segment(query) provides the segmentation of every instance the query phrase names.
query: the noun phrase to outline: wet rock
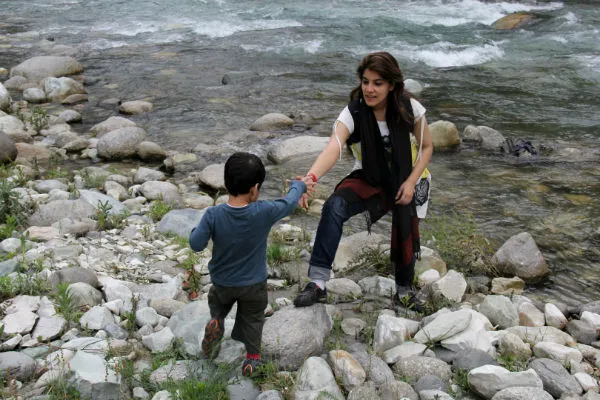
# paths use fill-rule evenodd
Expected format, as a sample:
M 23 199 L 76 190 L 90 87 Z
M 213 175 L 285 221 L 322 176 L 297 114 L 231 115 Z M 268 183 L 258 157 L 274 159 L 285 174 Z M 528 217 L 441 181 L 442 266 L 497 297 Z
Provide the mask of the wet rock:
M 146 134 L 145 130 L 137 127 L 126 127 L 111 131 L 105 134 L 99 139 L 96 147 L 98 152 L 99 157 L 110 160 L 118 160 L 131 157 L 137 154 L 137 149 L 140 143 L 144 141 Z
M 525 281 L 518 277 L 514 277 L 512 278 L 496 278 L 492 279 L 492 284 L 491 293 L 499 295 L 506 295 L 521 294 L 525 287 Z
M 478 126 L 468 125 L 464 130 L 462 138 L 465 141 L 472 141 L 478 143 L 483 150 L 490 151 L 499 152 L 504 150 L 506 146 L 506 140 L 502 134 L 496 130 L 486 126 Z
M 82 118 L 82 115 L 78 112 L 74 110 L 69 109 L 63 111 L 58 115 L 58 119 L 66 123 L 70 123 L 81 122 Z
M 463 274 L 454 270 L 450 270 L 440 279 L 433 283 L 431 287 L 435 296 L 439 296 L 455 302 L 460 302 L 467 288 L 467 283 Z
M 344 397 L 339 387 L 338 387 L 334 376 L 326 361 L 318 357 L 308 357 L 302 365 L 297 374 L 297 380 L 293 390 L 295 400 L 315 400 L 324 392 L 328 393 L 331 399 L 343 400 Z
M 277 164 L 280 164 L 289 159 L 296 156 L 314 154 L 321 152 L 325 147 L 329 141 L 329 137 L 305 136 L 300 136 L 298 137 L 290 138 L 276 144 L 268 150 L 268 158 Z
M 265 132 L 277 131 L 291 128 L 294 122 L 293 120 L 285 115 L 278 113 L 271 113 L 264 115 L 255 121 L 251 124 L 249 129 L 252 131 L 267 131 Z
M 420 356 L 411 356 L 413 357 L 402 358 L 394 365 L 394 369 L 397 373 L 415 383 L 424 376 L 429 375 L 433 375 L 438 377 L 444 381 L 449 381 L 452 375 L 450 366 L 444 362 L 435 358 Z
M 61 102 L 61 104 L 68 105 L 73 105 L 79 103 L 88 101 L 89 98 L 87 94 L 72 94 L 64 98 Z
M 137 100 L 133 101 L 124 102 L 120 105 L 119 112 L 124 114 L 131 115 L 135 115 L 144 113 L 149 112 L 153 110 L 153 104 L 146 101 Z
M 224 85 L 229 85 L 246 84 L 255 82 L 261 79 L 260 75 L 254 71 L 231 71 L 223 75 L 221 82 Z
M 23 99 L 30 103 L 42 103 L 46 101 L 46 93 L 42 89 L 35 87 L 37 88 L 28 88 L 23 91 Z
M 332 367 L 335 376 L 340 379 L 345 389 L 349 391 L 360 386 L 365 382 L 366 374 L 361 365 L 353 358 L 351 354 L 343 350 L 334 350 L 329 352 L 329 361 Z
M 165 150 L 157 144 L 153 142 L 149 141 L 142 141 L 138 146 L 137 153 L 140 158 L 144 161 L 161 161 L 163 160 L 168 156 Z
M 532 387 L 510 387 L 502 390 L 496 393 L 492 398 L 492 400 L 553 400 L 553 397 L 547 392 L 541 389 Z
M 404 82 L 404 86 L 406 90 L 415 95 L 417 95 L 423 91 L 423 86 L 419 81 L 412 79 L 405 79 Z
M 326 339 L 332 327 L 331 320 L 323 304 L 317 304 L 311 307 L 300 308 L 290 307 L 285 307 L 266 320 L 263 330 L 262 343 L 266 359 L 270 358 L 282 368 L 297 369 L 307 357 L 321 353 Z
M 509 298 L 505 296 L 493 295 L 488 295 L 485 299 L 479 306 L 479 311 L 487 317 L 493 325 L 497 326 L 502 329 L 519 325 L 519 316 L 516 308 Z
M 13 162 L 17 157 L 18 152 L 15 143 L 12 138 L 0 130 L 0 164 L 9 162 Z
M 7 352 L 0 353 L 0 369 L 3 373 L 11 376 L 11 377 L 20 381 L 27 381 L 34 375 L 36 368 L 36 363 L 34 359 L 20 352 L 7 351 Z
M 53 101 L 61 101 L 70 96 L 76 94 L 85 94 L 86 90 L 81 83 L 67 77 L 56 78 L 54 77 L 48 77 L 42 81 L 42 85 L 47 98 Z
M 586 311 L 591 312 L 596 314 L 600 314 L 600 300 L 592 302 L 591 302 L 581 306 L 579 310 L 580 314 Z
M 502 274 L 518 276 L 526 281 L 537 281 L 548 273 L 548 266 L 531 235 L 526 232 L 522 232 L 506 241 L 494 255 L 492 259 L 492 263 Z
M 23 76 L 30 81 L 36 81 L 48 77 L 58 77 L 76 74 L 82 72 L 84 67 L 72 57 L 56 56 L 37 56 L 29 59 L 12 68 L 10 73 L 11 77 L 16 76 Z
M 12 100 L 5 86 L 1 83 L 0 84 L 0 111 L 4 111 L 9 112 L 11 111 L 11 106 Z
M 447 121 L 440 120 L 430 124 L 429 128 L 433 143 L 434 149 L 436 151 L 447 151 L 456 149 L 460 144 L 460 139 L 457 128 L 454 123 Z
M 96 135 L 96 137 L 101 138 L 105 134 L 109 132 L 128 127 L 136 127 L 137 125 L 132 121 L 126 118 L 121 117 L 117 116 L 113 116 L 104 121 L 93 126 L 90 130 L 91 133 Z
M 533 21 L 536 18 L 533 14 L 525 12 L 517 12 L 505 16 L 495 21 L 492 25 L 493 28 L 499 30 L 513 30 L 522 27 L 527 24 Z
M 582 394 L 582 389 L 575 377 L 571 376 L 561 363 L 547 358 L 539 358 L 534 360 L 530 363 L 530 367 L 535 371 L 542 381 L 544 390 L 546 391 L 556 398 L 560 398 L 564 394 Z
M 470 389 L 486 399 L 491 399 L 495 394 L 503 389 L 514 387 L 531 387 L 539 389 L 543 389 L 543 384 L 541 380 L 533 369 L 522 372 L 511 372 L 502 367 L 489 365 L 486 365 L 470 371 L 467 377 Z
M 179 209 L 168 212 L 161 220 L 157 227 L 157 231 L 164 233 L 172 233 L 184 238 L 188 238 L 193 228 L 197 226 L 201 220 L 206 210 L 207 209 L 199 210 L 189 208 L 185 209 Z

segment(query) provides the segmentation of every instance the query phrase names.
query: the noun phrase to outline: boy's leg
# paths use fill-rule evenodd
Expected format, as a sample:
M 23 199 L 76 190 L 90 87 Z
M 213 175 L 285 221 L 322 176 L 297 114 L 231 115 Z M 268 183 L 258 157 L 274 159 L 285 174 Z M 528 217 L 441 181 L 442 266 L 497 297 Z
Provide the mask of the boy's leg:
M 264 321 L 265 320 L 264 311 L 268 303 L 267 285 L 266 282 L 262 282 L 239 289 L 239 295 L 237 305 L 237 311 L 235 324 L 232 333 L 232 338 L 240 341 L 244 343 L 247 351 L 247 358 L 243 365 L 243 373 L 248 376 L 253 374 L 260 362 L 260 351 Z
M 228 296 L 228 288 L 221 287 L 217 285 L 213 284 L 209 291 L 208 298 L 208 302 L 211 314 L 211 320 L 206 324 L 204 337 L 202 341 L 202 351 L 206 358 L 214 358 L 218 355 L 225 328 L 224 325 L 224 319 L 230 311 L 235 301 Z
M 309 306 L 326 297 L 326 291 L 324 287 L 317 286 L 314 281 L 321 282 L 329 280 L 331 269 L 343 232 L 343 224 L 352 216 L 364 211 L 363 203 L 359 201 L 353 202 L 350 204 L 342 197 L 334 193 L 324 204 L 315 239 L 309 266 L 308 276 L 313 280 L 295 299 L 293 304 L 297 307 Z

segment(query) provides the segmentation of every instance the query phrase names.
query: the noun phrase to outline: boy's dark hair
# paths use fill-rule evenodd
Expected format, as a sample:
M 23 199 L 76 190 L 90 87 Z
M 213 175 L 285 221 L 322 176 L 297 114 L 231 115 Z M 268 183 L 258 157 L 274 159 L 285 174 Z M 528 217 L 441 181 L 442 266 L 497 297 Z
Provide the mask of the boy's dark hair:
M 237 152 L 230 156 L 225 165 L 224 173 L 225 185 L 230 195 L 236 196 L 249 193 L 250 189 L 258 183 L 260 187 L 264 181 L 266 173 L 264 166 L 260 158 L 253 154 L 242 152 Z

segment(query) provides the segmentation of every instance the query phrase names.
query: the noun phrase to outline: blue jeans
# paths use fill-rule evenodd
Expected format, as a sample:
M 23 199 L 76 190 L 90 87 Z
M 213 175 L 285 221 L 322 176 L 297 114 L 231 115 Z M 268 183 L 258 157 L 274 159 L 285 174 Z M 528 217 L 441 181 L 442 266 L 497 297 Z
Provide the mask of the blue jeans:
M 366 210 L 362 202 L 356 202 L 350 205 L 342 197 L 335 195 L 331 195 L 323 206 L 321 218 L 318 226 L 315 240 L 310 262 L 308 275 L 310 279 L 329 280 L 333 262 L 340 242 L 343 231 L 343 224 L 351 217 Z

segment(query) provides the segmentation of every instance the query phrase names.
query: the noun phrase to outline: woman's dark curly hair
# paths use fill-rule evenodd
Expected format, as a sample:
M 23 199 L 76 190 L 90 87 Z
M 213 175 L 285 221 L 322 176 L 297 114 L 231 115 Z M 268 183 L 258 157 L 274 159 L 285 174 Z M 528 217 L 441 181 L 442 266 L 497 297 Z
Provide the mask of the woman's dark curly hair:
M 387 101 L 386 118 L 390 118 L 397 121 L 402 121 L 410 126 L 414 125 L 414 118 L 408 111 L 403 100 L 407 100 L 411 97 L 410 93 L 404 89 L 404 77 L 397 61 L 389 52 L 375 52 L 364 57 L 357 68 L 358 79 L 362 81 L 364 71 L 368 69 L 377 73 L 385 80 L 394 85 L 394 89 L 389 92 Z M 361 99 L 363 96 L 361 82 L 357 87 L 353 89 L 350 95 L 351 100 Z

